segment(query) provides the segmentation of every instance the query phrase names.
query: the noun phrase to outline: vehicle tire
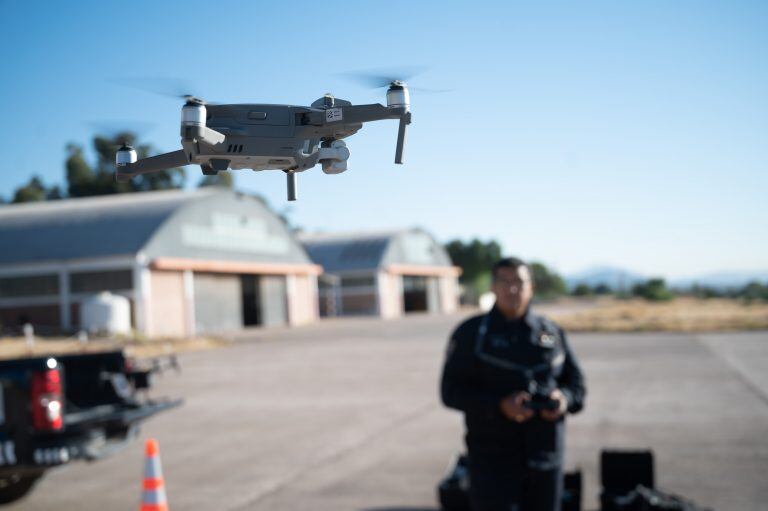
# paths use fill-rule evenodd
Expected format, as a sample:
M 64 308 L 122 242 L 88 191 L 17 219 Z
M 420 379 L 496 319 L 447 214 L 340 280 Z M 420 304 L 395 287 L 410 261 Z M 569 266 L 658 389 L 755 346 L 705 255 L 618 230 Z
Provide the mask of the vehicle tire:
M 5 504 L 13 502 L 25 496 L 33 487 L 37 480 L 43 475 L 39 474 L 11 474 L 0 476 L 0 504 Z

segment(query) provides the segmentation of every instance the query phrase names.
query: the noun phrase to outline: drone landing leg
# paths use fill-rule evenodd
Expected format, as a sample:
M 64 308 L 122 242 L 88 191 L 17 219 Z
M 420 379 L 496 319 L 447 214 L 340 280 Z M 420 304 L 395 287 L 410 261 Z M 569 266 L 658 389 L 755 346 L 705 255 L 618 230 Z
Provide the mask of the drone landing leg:
M 397 164 L 403 164 L 403 156 L 405 141 L 407 121 L 405 117 L 400 118 L 398 133 L 396 149 L 395 162 Z
M 296 175 L 294 171 L 286 171 L 287 181 L 287 201 L 295 201 L 297 198 L 297 179 Z

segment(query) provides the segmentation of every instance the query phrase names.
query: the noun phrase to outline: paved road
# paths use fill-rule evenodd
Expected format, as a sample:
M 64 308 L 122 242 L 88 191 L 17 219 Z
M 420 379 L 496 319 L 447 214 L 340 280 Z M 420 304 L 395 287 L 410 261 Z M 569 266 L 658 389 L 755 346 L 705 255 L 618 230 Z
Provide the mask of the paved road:
M 171 510 L 418 511 L 436 509 L 434 487 L 452 453 L 461 447 L 461 416 L 441 408 L 437 401 L 437 384 L 445 338 L 460 316 L 440 317 L 418 316 L 396 321 L 336 320 L 293 330 L 255 330 L 241 334 L 234 347 L 182 356 L 183 374 L 168 374 L 157 382 L 155 395 L 186 396 L 186 406 L 149 421 L 142 434 L 159 438 Z M 722 511 L 765 509 L 768 502 L 768 370 L 768 336 L 767 332 L 706 335 L 666 334 L 574 334 L 573 342 L 587 374 L 590 391 L 587 410 L 570 421 L 567 464 L 586 470 L 587 508 L 596 509 L 598 451 L 602 447 L 651 447 L 656 451 L 658 481 L 665 487 Z M 47 475 L 29 498 L 5 509 L 75 511 L 137 509 L 142 462 L 142 444 L 138 442 L 114 457 L 94 464 L 77 464 Z

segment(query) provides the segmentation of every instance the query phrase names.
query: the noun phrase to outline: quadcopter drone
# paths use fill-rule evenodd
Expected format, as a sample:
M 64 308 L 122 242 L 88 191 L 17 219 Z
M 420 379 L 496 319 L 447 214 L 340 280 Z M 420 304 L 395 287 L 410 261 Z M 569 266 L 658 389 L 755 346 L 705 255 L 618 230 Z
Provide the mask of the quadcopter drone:
M 297 195 L 296 174 L 309 169 L 320 163 L 325 174 L 337 174 L 346 171 L 350 153 L 343 139 L 354 134 L 362 128 L 363 123 L 377 120 L 400 119 L 395 154 L 395 164 L 402 164 L 407 124 L 411 123 L 409 90 L 402 80 L 392 80 L 386 93 L 387 105 L 375 104 L 356 105 L 328 94 L 313 102 L 310 107 L 268 104 L 213 104 L 191 95 L 182 96 L 186 101 L 181 112 L 181 150 L 137 160 L 136 150 L 124 143 L 116 153 L 117 181 L 126 182 L 135 176 L 192 164 L 200 165 L 203 175 L 214 175 L 227 169 L 282 170 L 287 174 L 288 201 L 295 201 Z

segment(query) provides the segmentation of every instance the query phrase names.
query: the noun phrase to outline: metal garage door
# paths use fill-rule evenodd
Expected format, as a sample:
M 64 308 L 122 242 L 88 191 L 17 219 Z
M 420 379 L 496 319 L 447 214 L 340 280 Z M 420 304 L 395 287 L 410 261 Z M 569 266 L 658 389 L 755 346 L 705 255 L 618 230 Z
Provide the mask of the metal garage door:
M 242 312 L 242 293 L 239 275 L 221 274 L 194 273 L 194 292 L 196 333 L 207 333 L 220 331 L 240 329 L 243 325 Z
M 432 313 L 437 313 L 441 311 L 441 301 L 439 283 L 439 279 L 434 277 L 428 277 L 427 282 L 427 297 L 428 311 Z
M 287 288 L 285 276 L 271 275 L 261 275 L 259 279 L 260 302 L 261 308 L 261 324 L 265 326 L 286 325 L 288 321 L 287 306 Z

